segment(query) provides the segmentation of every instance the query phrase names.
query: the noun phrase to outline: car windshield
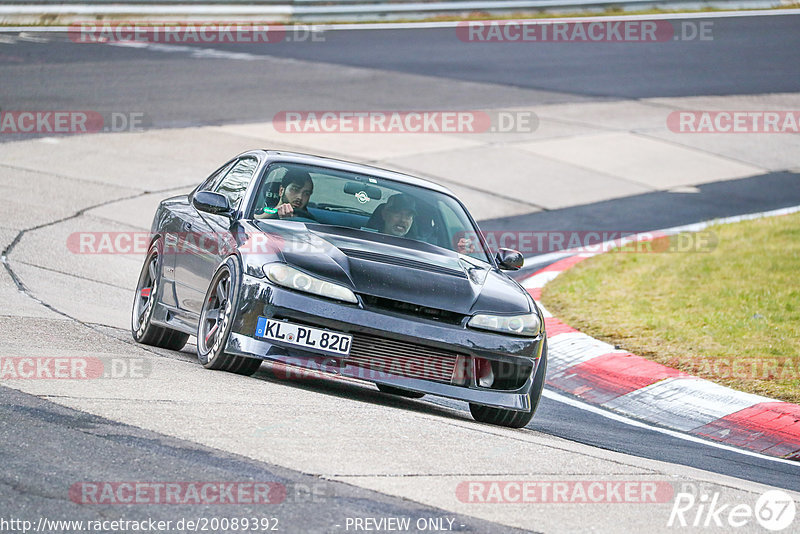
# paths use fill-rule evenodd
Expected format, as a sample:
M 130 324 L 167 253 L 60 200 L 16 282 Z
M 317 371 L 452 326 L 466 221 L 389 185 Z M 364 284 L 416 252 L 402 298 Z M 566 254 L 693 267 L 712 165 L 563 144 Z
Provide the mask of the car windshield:
M 448 195 L 424 188 L 371 176 L 307 165 L 284 163 L 274 163 L 267 168 L 257 188 L 252 210 L 247 217 L 262 219 L 287 218 L 290 211 L 291 220 L 348 227 L 364 231 L 381 233 L 421 241 L 466 255 L 485 262 L 490 262 L 477 237 L 477 232 L 460 203 Z

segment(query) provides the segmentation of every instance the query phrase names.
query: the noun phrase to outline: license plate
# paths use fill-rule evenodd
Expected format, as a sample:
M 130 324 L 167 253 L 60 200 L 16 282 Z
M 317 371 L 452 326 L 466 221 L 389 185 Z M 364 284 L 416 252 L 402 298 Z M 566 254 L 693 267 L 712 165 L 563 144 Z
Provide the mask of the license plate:
M 352 340 L 352 336 L 342 333 L 280 321 L 259 316 L 255 333 L 256 337 L 290 344 L 306 348 L 320 350 L 345 356 L 349 355 Z

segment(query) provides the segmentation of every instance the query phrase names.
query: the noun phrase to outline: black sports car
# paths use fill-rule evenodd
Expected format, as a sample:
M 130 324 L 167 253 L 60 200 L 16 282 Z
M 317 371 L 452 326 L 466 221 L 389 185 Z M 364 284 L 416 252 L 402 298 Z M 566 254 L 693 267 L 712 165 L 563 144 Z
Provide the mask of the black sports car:
M 547 346 L 542 315 L 530 295 L 502 270 L 518 270 L 524 261 L 517 251 L 502 249 L 491 253 L 468 211 L 449 190 L 422 179 L 367 166 L 302 154 L 260 150 L 243 153 L 216 170 L 191 193 L 162 201 L 152 223 L 152 242 L 137 284 L 132 313 L 132 331 L 135 341 L 177 350 L 183 347 L 191 334 L 197 337 L 197 355 L 204 367 L 251 375 L 265 359 L 369 380 L 385 393 L 415 397 L 431 394 L 467 401 L 475 420 L 512 427 L 526 426 L 536 410 L 545 381 Z

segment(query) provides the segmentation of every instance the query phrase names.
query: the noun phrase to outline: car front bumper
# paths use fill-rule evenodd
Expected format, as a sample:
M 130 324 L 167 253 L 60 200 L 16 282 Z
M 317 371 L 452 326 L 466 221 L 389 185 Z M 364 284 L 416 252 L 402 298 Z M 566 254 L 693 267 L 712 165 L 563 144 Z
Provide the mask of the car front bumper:
M 278 287 L 265 279 L 244 275 L 226 351 L 233 354 L 264 359 L 329 372 L 413 391 L 461 400 L 482 405 L 524 411 L 531 410 L 530 394 L 545 342 L 545 334 L 535 338 L 516 337 L 470 329 L 466 327 L 384 310 L 366 309 L 363 304 L 347 304 Z M 256 327 L 259 317 L 273 318 L 354 335 L 354 347 L 349 358 L 255 337 Z M 431 372 L 417 372 L 421 367 L 412 359 L 403 360 L 415 370 L 409 373 L 407 367 L 377 367 L 364 364 L 364 357 L 372 357 L 369 342 L 377 342 L 383 349 L 376 349 L 376 353 L 387 354 L 396 346 L 399 363 L 401 353 L 418 354 L 420 362 L 432 362 Z M 490 362 L 498 380 L 490 387 L 479 386 L 475 366 L 479 360 L 483 364 Z M 450 354 L 457 361 L 451 377 L 448 365 L 452 360 Z M 357 340 L 362 340 L 360 354 L 355 354 Z M 392 358 L 383 355 L 383 364 Z M 446 355 L 438 360 L 430 355 Z

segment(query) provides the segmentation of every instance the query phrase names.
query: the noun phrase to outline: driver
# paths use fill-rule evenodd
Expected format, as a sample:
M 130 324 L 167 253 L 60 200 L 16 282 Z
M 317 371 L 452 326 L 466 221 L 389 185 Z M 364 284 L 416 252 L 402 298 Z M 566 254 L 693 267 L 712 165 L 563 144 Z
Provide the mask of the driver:
M 264 208 L 264 212 L 255 214 L 256 219 L 275 218 L 284 219 L 294 217 L 299 217 L 316 220 L 314 216 L 306 209 L 314 188 L 313 180 L 307 171 L 294 169 L 287 169 L 278 192 L 279 201 L 274 208 Z

